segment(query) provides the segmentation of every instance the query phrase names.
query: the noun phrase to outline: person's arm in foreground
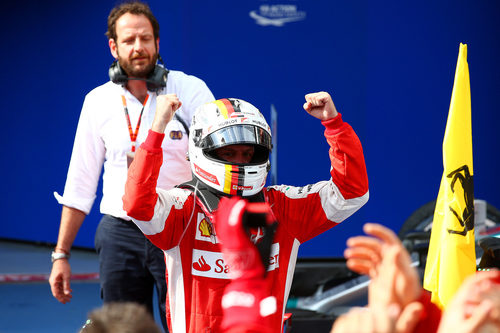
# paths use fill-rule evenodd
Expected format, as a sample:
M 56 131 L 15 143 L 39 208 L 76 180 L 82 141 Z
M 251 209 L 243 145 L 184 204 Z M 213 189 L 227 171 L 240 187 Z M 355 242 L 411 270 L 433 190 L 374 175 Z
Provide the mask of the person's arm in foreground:
M 369 303 L 374 302 L 382 302 L 386 306 L 392 303 L 396 303 L 402 308 L 411 302 L 418 300 L 421 294 L 422 290 L 418 274 L 415 268 L 411 266 L 411 259 L 408 253 L 398 238 L 393 231 L 379 224 L 371 223 L 366 223 L 363 228 L 366 234 L 371 236 L 357 236 L 349 238 L 347 242 L 348 247 L 343 254 L 347 260 L 347 267 L 352 270 L 360 274 L 368 275 L 375 282 L 388 266 L 392 266 L 391 262 L 383 261 L 385 255 L 391 251 L 398 251 L 395 274 L 393 280 L 394 284 L 387 292 L 383 292 L 384 296 L 383 298 L 373 294 L 369 294 Z
M 363 230 L 370 236 L 361 236 L 351 237 L 347 242 L 348 247 L 344 254 L 347 260 L 348 268 L 358 273 L 368 275 L 371 279 L 369 290 L 369 308 L 388 308 L 395 305 L 404 313 L 418 313 L 419 319 L 417 323 L 412 321 L 412 316 L 399 316 L 395 328 L 395 332 L 408 332 L 411 326 L 413 332 L 435 332 L 440 319 L 440 309 L 430 302 L 430 295 L 422 289 L 417 271 L 411 264 L 411 259 L 407 251 L 393 231 L 379 224 L 366 223 Z
M 500 333 L 500 271 L 489 271 L 479 272 L 468 277 L 460 287 L 448 306 L 444 311 L 439 327 L 438 332 L 443 333 L 451 332 L 456 333 L 466 333 L 479 332 Z
M 353 308 L 347 313 L 340 316 L 336 319 L 332 328 L 331 333 L 390 333 L 399 332 L 411 333 L 414 326 L 419 316 L 415 314 L 420 310 L 415 306 L 408 306 L 401 313 L 401 309 L 395 304 L 388 307 L 366 308 Z M 411 320 L 411 326 L 407 326 L 408 330 L 398 330 L 397 327 L 401 319 L 399 318 L 407 318 L 404 320 Z
M 215 223 L 216 232 L 221 244 L 221 248 L 225 260 L 230 268 L 229 274 L 231 278 L 231 282 L 225 289 L 222 299 L 223 316 L 222 329 L 224 333 L 271 333 L 268 317 L 276 312 L 276 299 L 271 296 L 271 292 L 265 278 L 265 268 L 258 250 L 252 242 L 243 224 L 243 214 L 249 210 L 249 205 L 258 206 L 261 214 L 266 214 L 266 221 L 269 225 L 273 223 L 269 215 L 270 210 L 268 204 L 251 204 L 237 197 L 232 197 L 231 199 L 225 198 L 221 200 L 216 214 Z
M 420 315 L 423 310 L 423 305 L 416 301 L 407 304 L 402 306 L 393 298 L 398 281 L 401 268 L 401 256 L 404 255 L 403 249 L 395 246 L 384 249 L 383 255 L 377 265 L 376 272 L 372 272 L 371 276 L 373 276 L 369 286 L 369 304 L 367 308 L 355 308 L 346 314 L 341 316 L 336 320 L 332 329 L 332 333 L 362 332 L 385 333 L 395 332 L 400 333 L 408 333 L 413 332 L 419 320 Z

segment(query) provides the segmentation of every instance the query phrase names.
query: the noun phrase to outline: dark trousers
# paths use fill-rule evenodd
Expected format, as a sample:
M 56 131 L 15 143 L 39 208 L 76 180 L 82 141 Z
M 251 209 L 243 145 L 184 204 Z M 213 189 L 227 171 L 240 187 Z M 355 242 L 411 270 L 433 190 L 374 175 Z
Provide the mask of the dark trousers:
M 95 238 L 95 246 L 99 256 L 100 272 L 101 297 L 105 303 L 121 301 L 129 301 L 144 304 L 153 316 L 153 299 L 154 285 L 156 287 L 162 324 L 166 332 L 168 332 L 165 311 L 166 294 L 167 290 L 165 278 L 165 264 L 163 252 L 152 244 L 142 233 L 134 223 L 108 215 L 104 215 L 98 226 Z

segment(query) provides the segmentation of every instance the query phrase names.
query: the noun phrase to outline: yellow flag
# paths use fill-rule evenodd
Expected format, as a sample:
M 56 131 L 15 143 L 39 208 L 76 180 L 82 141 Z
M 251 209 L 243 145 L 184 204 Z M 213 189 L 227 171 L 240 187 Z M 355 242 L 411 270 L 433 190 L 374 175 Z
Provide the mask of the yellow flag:
M 451 100 L 443 144 L 443 160 L 444 170 L 435 209 L 429 248 L 424 277 L 424 288 L 432 292 L 432 302 L 442 309 L 447 305 L 465 278 L 476 272 L 476 262 L 474 232 L 473 162 L 472 153 L 471 107 L 469 73 L 467 59 L 467 44 L 460 44 L 459 52 Z

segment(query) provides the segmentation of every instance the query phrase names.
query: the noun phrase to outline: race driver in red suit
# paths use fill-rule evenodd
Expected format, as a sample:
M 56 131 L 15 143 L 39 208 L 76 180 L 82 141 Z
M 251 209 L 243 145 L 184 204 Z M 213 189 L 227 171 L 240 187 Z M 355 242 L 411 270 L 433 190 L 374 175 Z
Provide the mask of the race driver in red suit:
M 367 175 L 361 144 L 352 127 L 343 121 L 328 93 L 320 92 L 305 95 L 304 109 L 323 124 L 325 137 L 330 147 L 331 179 L 302 187 L 284 185 L 264 187 L 269 167 L 269 154 L 271 150 L 271 136 L 270 129 L 263 115 L 250 103 L 237 99 L 222 99 L 200 106 L 193 117 L 189 138 L 189 157 L 194 180 L 169 191 L 156 189 L 156 181 L 162 161 L 161 144 L 165 127 L 181 104 L 175 95 L 158 96 L 155 118 L 147 139 L 137 152 L 128 174 L 124 198 L 124 209 L 150 241 L 164 251 L 167 270 L 167 319 L 171 333 L 188 332 L 219 332 L 223 314 L 221 301 L 225 286 L 230 282 L 228 273 L 231 269 L 224 261 L 214 226 L 218 222 L 213 217 L 222 196 L 240 196 L 251 202 L 267 202 L 278 223 L 269 255 L 266 278 L 270 293 L 276 300 L 276 312 L 268 319 L 272 332 L 282 332 L 282 320 L 291 284 L 299 245 L 342 222 L 367 202 L 369 196 Z M 258 243 L 266 238 L 262 228 L 252 229 L 252 241 Z

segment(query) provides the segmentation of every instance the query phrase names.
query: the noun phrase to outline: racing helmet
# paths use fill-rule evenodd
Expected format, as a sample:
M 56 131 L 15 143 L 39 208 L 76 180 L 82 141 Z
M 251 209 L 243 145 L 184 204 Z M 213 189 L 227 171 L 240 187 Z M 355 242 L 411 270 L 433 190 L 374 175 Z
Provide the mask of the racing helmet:
M 212 189 L 227 195 L 251 196 L 261 191 L 265 184 L 267 175 L 270 168 L 269 157 L 272 148 L 270 128 L 265 119 L 258 109 L 251 104 L 241 99 L 227 98 L 204 104 L 197 108 L 193 117 L 189 137 L 189 158 L 194 177 Z M 237 144 L 251 145 L 254 149 L 253 157 L 249 163 L 235 163 L 224 160 L 218 157 L 214 150 L 222 147 Z

